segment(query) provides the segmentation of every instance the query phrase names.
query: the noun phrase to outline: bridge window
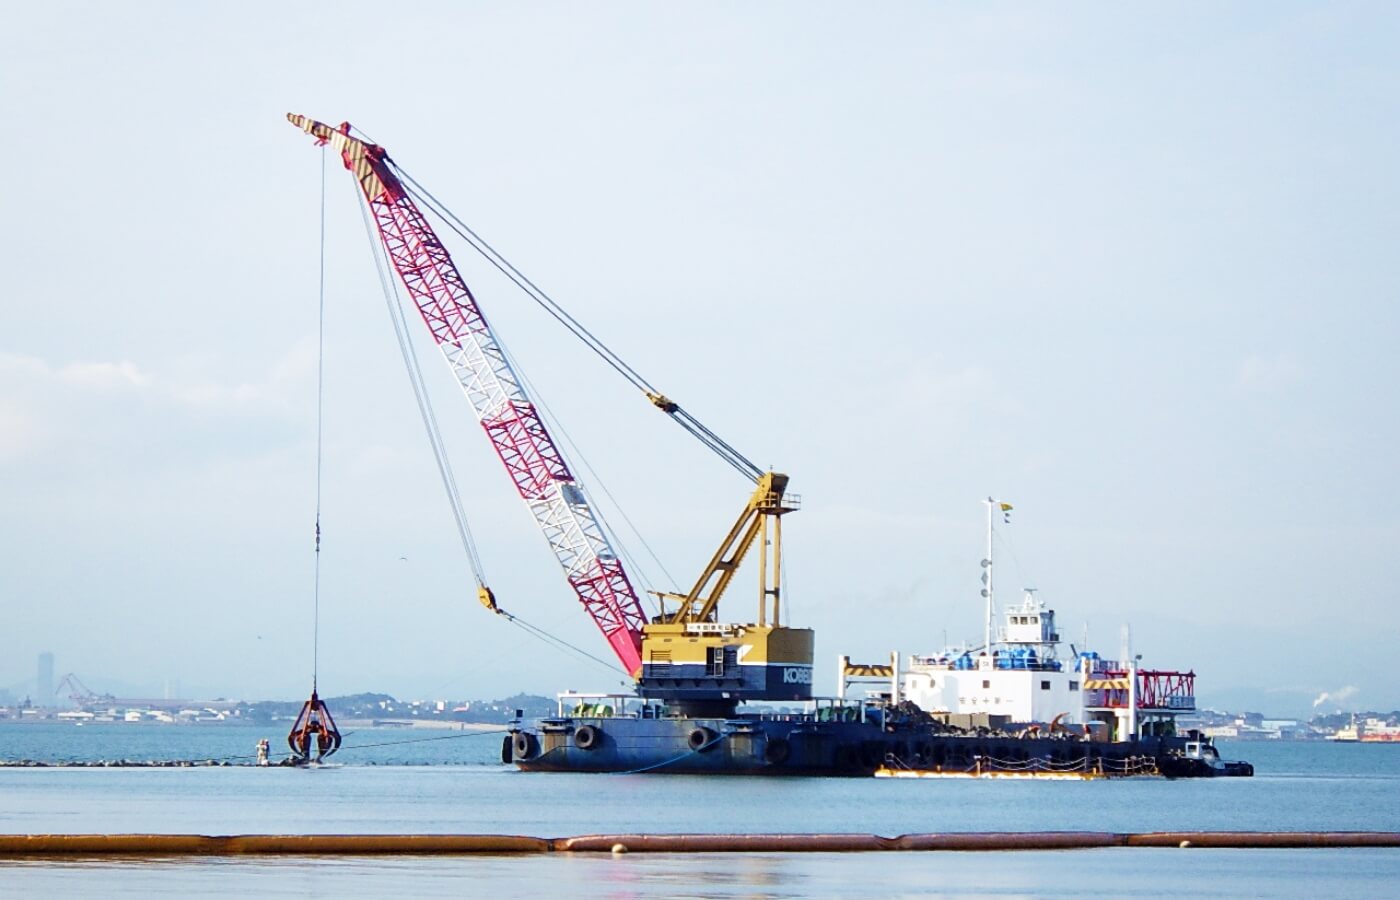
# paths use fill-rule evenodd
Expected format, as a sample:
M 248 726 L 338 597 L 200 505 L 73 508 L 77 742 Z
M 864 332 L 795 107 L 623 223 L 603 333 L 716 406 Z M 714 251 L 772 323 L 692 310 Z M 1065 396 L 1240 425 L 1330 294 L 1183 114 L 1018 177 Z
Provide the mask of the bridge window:
M 983 680 L 982 685 L 982 689 L 990 689 L 990 680 Z
M 1041 690 L 1047 691 L 1051 689 L 1051 682 L 1048 680 L 1041 680 Z
M 1079 691 L 1079 682 L 1075 680 L 1071 680 L 1069 683 L 1069 691 Z

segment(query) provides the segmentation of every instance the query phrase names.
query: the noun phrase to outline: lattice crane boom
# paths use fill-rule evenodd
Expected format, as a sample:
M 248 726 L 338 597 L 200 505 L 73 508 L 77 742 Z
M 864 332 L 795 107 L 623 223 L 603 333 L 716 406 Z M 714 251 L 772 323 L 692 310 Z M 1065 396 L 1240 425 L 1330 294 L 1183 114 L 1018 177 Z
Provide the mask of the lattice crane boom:
M 361 189 L 389 260 L 469 400 L 492 445 L 559 562 L 571 587 L 626 669 L 635 678 L 642 672 L 641 643 L 647 616 L 582 487 L 573 476 L 449 254 L 391 166 L 383 148 L 351 136 L 348 122 L 335 127 L 295 114 L 287 114 L 290 122 L 339 152 Z

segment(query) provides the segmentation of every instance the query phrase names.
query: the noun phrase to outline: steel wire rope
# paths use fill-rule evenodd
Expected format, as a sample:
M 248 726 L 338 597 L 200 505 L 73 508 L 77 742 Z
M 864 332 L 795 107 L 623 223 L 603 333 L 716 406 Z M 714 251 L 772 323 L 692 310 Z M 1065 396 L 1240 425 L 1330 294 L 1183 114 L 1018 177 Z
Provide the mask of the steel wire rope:
M 551 297 L 536 285 L 394 161 L 386 155 L 382 159 L 405 184 L 405 190 L 420 202 L 516 285 L 634 386 L 651 395 L 661 394 L 645 378 L 580 323 Z M 685 429 L 746 477 L 756 483 L 763 472 L 735 448 L 677 404 L 672 403 L 672 408 L 664 410 Z M 377 145 L 374 139 L 358 128 L 353 128 L 366 141 Z
M 315 497 L 313 610 L 313 695 L 317 690 L 319 663 L 319 598 L 320 588 L 322 481 L 323 458 L 324 358 L 326 225 L 326 152 L 323 147 L 320 161 L 319 258 L 318 293 L 317 414 Z
M 408 324 L 397 282 L 388 275 L 386 261 L 381 257 L 379 241 L 374 240 L 374 229 L 366 203 L 357 190 L 361 210 L 388 310 L 408 376 L 460 538 L 478 587 L 486 585 L 484 571 L 466 515 L 465 510 L 437 420 L 427 393 L 420 366 L 409 333 Z
M 366 202 L 360 192 L 356 191 L 381 286 L 423 421 L 464 549 L 479 587 L 485 585 L 483 570 L 445 447 L 412 343 L 397 282 L 388 274 L 388 264 L 381 254 L 381 243 L 375 239 L 375 231 Z M 514 614 L 498 609 L 499 614 L 537 638 L 560 649 L 568 650 L 600 665 L 615 673 L 627 674 L 616 666 L 563 639 L 551 634 Z
M 623 518 L 632 532 L 641 543 L 656 564 L 667 578 L 674 582 L 674 577 L 670 575 L 665 566 L 634 524 L 622 506 L 612 494 L 606 484 L 600 477 L 565 429 L 560 421 L 542 400 L 536 400 L 543 414 L 545 415 L 554 423 L 555 427 L 561 434 L 572 449 L 575 456 L 581 460 L 585 468 L 599 486 L 604 494 Z M 654 579 L 647 578 L 645 570 L 627 550 L 625 546 L 621 541 L 617 540 L 616 534 L 612 531 L 603 517 L 599 516 L 598 521 L 605 534 L 610 540 L 611 543 L 617 546 L 626 563 L 643 578 L 644 586 L 646 581 L 652 581 L 654 584 Z M 518 378 L 523 382 L 526 389 L 530 395 L 538 397 L 537 393 L 526 378 L 523 372 L 519 367 L 512 356 L 508 352 L 503 342 L 497 337 L 496 341 L 502 355 L 506 357 L 508 363 L 512 368 Z M 399 318 L 395 320 L 396 333 L 400 335 L 400 339 L 401 349 L 404 345 L 404 339 L 402 335 L 406 333 L 407 329 L 406 323 L 402 332 L 399 331 L 399 321 L 403 319 L 402 305 L 402 301 L 397 289 L 397 283 L 392 281 L 392 279 L 386 279 L 382 266 L 380 272 L 381 284 L 387 283 L 392 284 L 395 298 L 399 306 Z M 469 538 L 465 537 L 469 532 L 466 527 L 464 513 L 459 519 L 459 528 L 464 534 L 464 542 L 468 547 L 468 551 L 475 562 L 475 571 L 477 572 L 479 584 L 483 582 L 479 569 L 479 557 L 476 555 L 473 543 Z M 452 223 L 441 213 L 434 209 L 428 201 L 424 200 L 424 204 L 442 220 L 452 227 Z M 375 255 L 377 265 L 381 265 L 377 245 Z M 419 392 L 418 385 L 421 381 L 421 374 L 418 375 L 419 382 L 415 382 L 415 390 L 416 394 Z M 449 465 L 446 471 L 445 478 L 450 478 L 452 473 Z M 581 329 L 583 327 L 570 317 L 570 321 L 576 326 Z M 365 215 L 368 228 L 368 214 L 363 212 L 363 200 L 362 202 L 362 214 Z M 455 493 L 455 481 L 453 485 L 449 490 Z M 644 378 L 641 384 L 649 389 L 650 386 L 645 384 Z M 608 354 L 615 356 L 611 351 L 604 348 Z M 420 408 L 424 407 L 420 394 Z M 516 273 L 522 279 L 525 277 L 516 271 Z M 510 273 L 505 272 L 503 268 L 502 270 L 510 278 Z M 417 365 L 415 356 L 414 363 L 414 368 Z M 640 378 L 634 371 L 633 376 Z M 376 243 L 371 239 L 372 247 Z M 431 410 L 431 406 L 429 403 L 427 409 Z M 561 308 L 560 312 L 567 316 Z M 440 460 L 446 457 L 439 456 Z M 474 249 L 480 250 L 473 245 Z M 467 239 L 469 244 L 473 243 Z M 402 173 L 407 177 L 407 173 Z M 585 329 L 584 334 L 588 334 Z M 627 367 L 629 372 L 631 367 Z M 610 664 L 608 668 L 613 668 Z M 508 261 L 505 265 L 509 266 Z M 500 269 L 499 264 L 496 268 Z M 501 261 L 505 262 L 503 257 Z M 515 271 L 512 265 L 511 269 Z M 516 282 L 519 287 L 519 281 Z M 437 451 L 435 444 L 435 453 Z M 454 507 L 454 513 L 457 508 Z M 596 660 L 596 657 L 590 657 Z M 525 279 L 527 283 L 529 279 Z M 486 242 L 482 241 L 483 245 Z M 592 337 L 590 333 L 589 337 Z
M 539 409 L 543 418 L 547 419 L 551 431 L 559 434 L 571 450 L 571 458 L 577 458 L 594 483 L 621 517 L 633 535 L 667 579 L 673 583 L 677 582 L 628 514 L 624 506 L 618 501 L 559 418 L 543 399 L 514 357 L 498 337 L 497 345 L 520 381 Z M 615 530 L 610 527 L 605 517 L 599 515 L 597 519 L 612 545 L 615 545 L 629 567 L 640 576 L 644 588 L 655 583 L 655 579 L 648 576 L 647 571 L 629 551 L 626 544 L 617 538 Z
M 354 745 L 342 745 L 340 752 L 416 743 L 484 736 L 490 736 L 510 733 L 510 729 L 500 728 L 498 729 L 464 731 L 460 734 L 444 735 L 370 744 Z M 259 754 L 237 754 L 210 758 L 221 762 L 246 759 L 256 759 Z M 196 762 L 193 760 L 175 760 L 171 762 Z M 357 732 L 346 732 L 345 737 L 353 736 Z M 268 767 L 278 767 L 272 764 Z
M 571 449 L 573 457 L 579 459 L 594 483 L 598 485 L 600 489 L 625 522 L 632 533 L 645 549 L 651 558 L 669 581 L 676 584 L 676 579 L 671 574 L 637 527 L 622 505 L 616 498 L 582 451 L 563 425 L 559 417 L 553 413 L 546 402 L 542 399 L 542 395 L 537 391 L 515 359 L 499 336 L 495 335 L 497 346 L 531 398 L 541 411 L 554 425 L 554 429 L 560 434 Z M 645 568 L 637 562 L 637 558 L 628 551 L 626 545 L 618 539 L 615 532 L 607 523 L 605 518 L 598 516 L 598 523 L 610 540 L 618 549 L 628 566 L 640 575 L 646 588 L 648 582 L 655 585 L 655 579 L 648 577 Z M 436 203 L 440 204 L 435 200 L 429 201 L 421 196 L 419 198 L 440 219 L 452 227 L 452 222 L 441 212 L 434 208 L 431 204 Z M 519 274 L 517 270 L 502 258 L 502 262 L 529 284 L 534 287 L 524 276 Z M 650 390 L 650 385 L 643 379 L 636 384 Z M 580 329 L 583 327 L 569 316 L 569 321 Z M 472 239 L 458 232 L 468 243 L 472 245 Z M 498 265 L 496 267 L 510 278 L 510 274 Z M 641 378 L 627 366 L 627 371 L 631 372 L 637 379 Z M 470 229 L 466 229 L 475 239 L 480 240 Z M 560 312 L 567 317 L 569 315 L 561 309 Z M 419 187 L 419 191 L 426 195 L 426 192 Z M 512 278 L 515 283 L 520 286 L 519 282 Z M 482 251 L 473 244 L 474 249 Z M 395 283 L 395 289 L 397 294 L 397 287 Z M 407 178 L 407 173 L 402 173 Z M 588 334 L 585 329 L 583 334 Z M 611 354 L 609 349 L 606 353 Z M 418 183 L 414 182 L 416 188 Z M 395 167 L 396 171 L 401 171 Z M 526 289 L 522 285 L 522 290 Z
M 386 154 L 382 160 L 406 185 L 406 190 L 438 217 L 552 316 L 583 341 L 629 382 L 641 390 L 659 393 L 652 384 L 587 329 L 515 267 L 407 172 Z M 356 126 L 351 128 L 369 143 L 378 146 L 372 137 Z
M 1011 557 L 1012 565 L 1017 570 L 1015 574 L 1021 578 L 1022 582 L 1034 584 L 1034 580 L 1028 580 L 1025 573 L 1027 569 L 1019 558 L 1012 543 L 1004 536 L 1000 530 L 993 529 L 993 537 L 997 544 L 1005 553 Z
M 435 197 L 398 165 L 386 159 L 387 164 L 407 183 L 405 189 L 477 252 L 635 387 L 652 396 L 661 395 L 654 386 L 580 323 Z M 757 481 L 764 472 L 735 448 L 674 401 L 671 408 L 663 410 L 689 433 L 752 481 Z

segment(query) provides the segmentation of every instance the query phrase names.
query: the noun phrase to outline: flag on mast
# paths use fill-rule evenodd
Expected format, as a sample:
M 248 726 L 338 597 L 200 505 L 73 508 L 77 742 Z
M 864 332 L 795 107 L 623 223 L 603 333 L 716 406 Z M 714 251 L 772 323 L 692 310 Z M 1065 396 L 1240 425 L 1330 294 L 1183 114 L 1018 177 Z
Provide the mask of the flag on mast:
M 1000 501 L 999 506 L 1003 514 L 1004 523 L 1010 524 L 1010 514 L 1013 509 L 1013 505 Z

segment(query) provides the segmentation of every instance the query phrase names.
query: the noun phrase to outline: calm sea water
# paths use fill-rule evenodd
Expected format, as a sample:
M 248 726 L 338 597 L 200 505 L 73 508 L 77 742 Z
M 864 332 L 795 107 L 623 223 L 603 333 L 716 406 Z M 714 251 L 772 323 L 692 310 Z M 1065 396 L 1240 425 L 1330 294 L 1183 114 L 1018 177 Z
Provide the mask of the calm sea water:
M 348 735 L 336 769 L 305 770 L 234 768 L 154 769 L 0 769 L 0 833 L 81 832 L 310 833 L 478 832 L 557 836 L 605 832 L 872 832 L 887 835 L 933 831 L 1400 830 L 1400 745 L 1244 744 L 1222 746 L 1222 755 L 1254 762 L 1256 778 L 1212 781 L 1007 782 L 603 776 L 517 773 L 497 763 L 501 736 L 369 728 Z M 0 896 L 238 895 L 472 895 L 503 890 L 615 897 L 970 896 L 1154 896 L 1169 892 L 1208 896 L 1386 896 L 1400 884 L 1400 850 L 1227 851 L 1113 849 L 1048 853 L 801 854 L 401 859 L 246 860 L 0 863 Z M 242 726 L 25 725 L 0 725 L 0 759 L 202 759 L 250 756 L 258 737 L 278 737 L 273 729 Z

